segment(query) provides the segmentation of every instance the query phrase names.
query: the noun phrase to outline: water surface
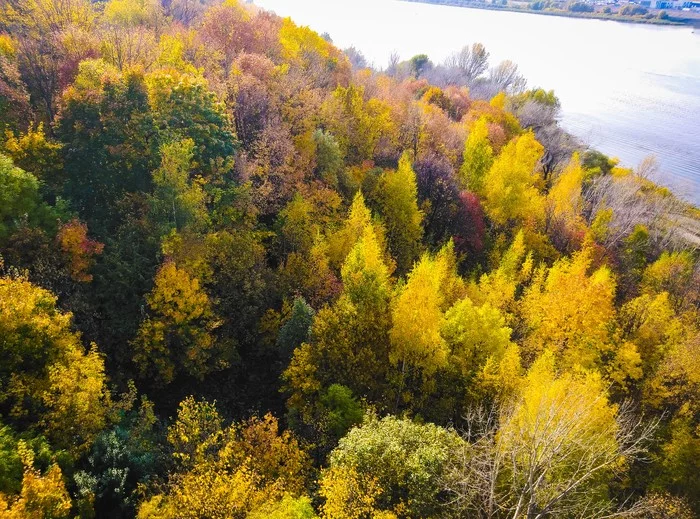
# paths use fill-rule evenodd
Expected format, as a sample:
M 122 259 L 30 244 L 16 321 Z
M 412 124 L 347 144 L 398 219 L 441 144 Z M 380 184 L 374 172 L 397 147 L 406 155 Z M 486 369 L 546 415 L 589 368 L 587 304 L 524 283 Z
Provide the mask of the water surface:
M 466 44 L 482 42 L 490 52 L 492 65 L 507 58 L 518 64 L 530 87 L 554 89 L 562 103 L 562 126 L 590 145 L 618 158 L 627 166 L 636 166 L 646 155 L 655 154 L 660 164 L 660 181 L 675 188 L 685 198 L 700 204 L 700 35 L 690 27 L 669 27 L 474 9 L 386 0 L 255 0 L 256 4 L 321 32 L 328 32 L 337 46 L 344 48 L 355 45 L 376 68 L 384 68 L 394 51 L 404 59 L 425 52 L 437 63 Z

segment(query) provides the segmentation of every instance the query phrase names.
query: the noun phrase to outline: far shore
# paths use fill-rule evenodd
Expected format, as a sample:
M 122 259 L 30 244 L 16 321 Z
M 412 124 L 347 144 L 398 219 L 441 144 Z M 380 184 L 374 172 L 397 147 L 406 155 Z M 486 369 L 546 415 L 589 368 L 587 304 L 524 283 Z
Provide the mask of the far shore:
M 669 18 L 659 18 L 655 16 L 647 19 L 643 16 L 623 16 L 612 13 L 605 13 L 600 11 L 592 12 L 575 12 L 559 9 L 536 10 L 513 6 L 492 4 L 478 1 L 464 0 L 400 0 L 407 2 L 421 3 L 437 5 L 446 5 L 466 8 L 481 9 L 496 11 L 504 11 L 542 15 L 589 19 L 615 21 L 625 23 L 645 24 L 671 26 L 688 26 L 700 28 L 700 13 L 666 10 Z M 662 10 L 649 9 L 650 14 L 656 14 Z

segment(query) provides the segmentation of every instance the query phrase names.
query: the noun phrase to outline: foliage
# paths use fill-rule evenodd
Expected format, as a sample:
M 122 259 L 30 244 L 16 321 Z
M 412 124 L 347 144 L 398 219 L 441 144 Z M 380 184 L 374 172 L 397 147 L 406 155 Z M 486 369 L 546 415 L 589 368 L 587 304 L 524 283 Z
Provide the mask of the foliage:
M 170 383 L 181 372 L 201 379 L 209 371 L 217 368 L 217 362 L 213 332 L 219 325 L 214 313 L 210 299 L 200 286 L 199 280 L 190 276 L 185 270 L 176 266 L 174 262 L 169 261 L 163 265 L 156 276 L 154 290 L 146 297 L 152 315 L 143 322 L 134 343 L 134 361 L 139 367 L 142 376 L 148 375 L 163 383 Z
M 538 221 L 542 219 L 544 208 L 544 200 L 538 189 L 539 176 L 534 169 L 543 152 L 543 148 L 535 139 L 533 133 L 527 133 L 522 136 L 516 138 L 507 144 L 486 174 L 483 181 L 486 212 L 495 222 L 502 225 L 512 220 L 527 221 Z
M 586 150 L 558 124 L 559 100 L 553 91 L 529 88 L 514 62 L 489 63 L 489 52 L 477 42 L 436 63 L 423 53 L 404 61 L 393 55 L 385 71 L 374 70 L 354 48 L 342 53 L 325 35 L 242 1 L 176 0 L 10 0 L 0 12 L 0 517 L 301 517 L 306 518 L 491 517 L 689 517 L 700 512 L 697 463 L 700 414 L 700 272 L 697 247 L 698 210 L 650 180 L 655 161 L 649 158 L 633 171 L 595 150 Z M 538 0 L 530 9 L 547 9 L 550 3 Z M 622 17 L 640 8 L 624 6 Z
M 380 179 L 381 192 L 382 194 L 379 202 L 381 214 L 386 225 L 388 245 L 392 255 L 396 260 L 399 273 L 407 272 L 418 255 L 423 230 L 421 225 L 423 216 L 417 205 L 417 191 L 416 176 L 411 165 L 409 155 L 404 153 L 399 162 L 399 168 L 395 171 L 385 172 Z
M 370 418 L 361 426 L 353 429 L 341 440 L 338 447 L 331 453 L 330 460 L 331 471 L 338 470 L 350 471 L 348 475 L 352 478 L 355 472 L 360 485 L 371 485 L 379 495 L 372 499 L 372 492 L 365 491 L 371 500 L 368 504 L 380 510 L 391 511 L 409 517 L 433 517 L 440 513 L 443 503 L 441 499 L 441 478 L 451 451 L 460 445 L 460 439 L 454 432 L 429 424 L 421 425 L 406 419 L 387 417 L 383 419 Z M 333 471 L 325 477 L 337 477 Z M 331 489 L 339 484 L 330 483 Z M 376 478 L 374 485 L 370 478 Z

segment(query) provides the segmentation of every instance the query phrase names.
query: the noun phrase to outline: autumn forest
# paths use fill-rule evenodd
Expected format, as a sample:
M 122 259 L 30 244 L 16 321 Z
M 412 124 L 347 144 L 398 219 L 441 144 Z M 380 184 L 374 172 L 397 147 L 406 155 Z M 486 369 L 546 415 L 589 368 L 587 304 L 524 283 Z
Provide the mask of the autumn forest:
M 1 0 L 0 5 L 0 518 L 278 519 L 521 518 L 696 518 L 700 512 L 700 314 L 699 211 L 656 183 L 652 157 L 631 170 L 565 133 L 556 122 L 560 104 L 554 92 L 528 87 L 513 62 L 490 63 L 488 49 L 472 43 L 441 64 L 424 55 L 392 60 L 382 72 L 368 67 L 359 51 L 334 47 L 331 37 L 236 0 Z

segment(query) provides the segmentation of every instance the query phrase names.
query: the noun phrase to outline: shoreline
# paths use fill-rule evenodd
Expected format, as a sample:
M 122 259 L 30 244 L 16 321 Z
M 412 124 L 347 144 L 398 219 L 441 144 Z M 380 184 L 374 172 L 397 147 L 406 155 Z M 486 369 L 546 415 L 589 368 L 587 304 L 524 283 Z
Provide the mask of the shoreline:
M 668 19 L 660 19 L 655 17 L 648 19 L 629 16 L 622 16 L 606 13 L 595 12 L 591 13 L 581 13 L 562 10 L 539 10 L 527 9 L 511 6 L 500 6 L 479 2 L 475 2 L 468 0 L 399 0 L 404 2 L 451 6 L 463 8 L 476 9 L 495 11 L 503 11 L 539 15 L 610 21 L 625 23 L 677 27 L 689 27 L 700 28 L 700 18 L 683 18 L 675 17 L 670 14 Z

